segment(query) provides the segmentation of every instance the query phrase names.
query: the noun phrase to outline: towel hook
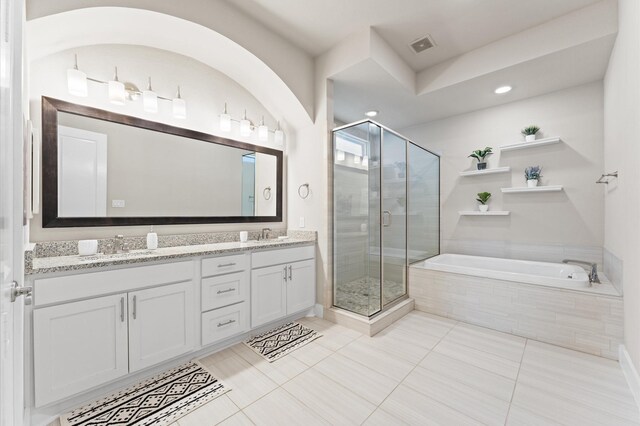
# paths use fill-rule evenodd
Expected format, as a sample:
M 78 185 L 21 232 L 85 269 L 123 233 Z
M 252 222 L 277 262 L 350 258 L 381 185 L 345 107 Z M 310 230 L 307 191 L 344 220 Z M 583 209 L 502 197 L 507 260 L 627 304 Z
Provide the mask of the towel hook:
M 270 200 L 271 198 L 271 186 L 267 187 L 263 190 L 263 196 L 265 199 L 266 200 Z
M 595 182 L 598 184 L 609 184 L 609 182 L 613 179 L 605 179 L 608 178 L 618 178 L 618 172 L 616 171 L 612 173 L 602 174 L 601 177 Z
M 305 184 L 300 185 L 298 189 L 298 194 L 302 199 L 306 199 L 310 194 L 310 190 L 309 185 L 308 183 L 303 183 Z M 302 189 L 305 188 L 307 189 Z

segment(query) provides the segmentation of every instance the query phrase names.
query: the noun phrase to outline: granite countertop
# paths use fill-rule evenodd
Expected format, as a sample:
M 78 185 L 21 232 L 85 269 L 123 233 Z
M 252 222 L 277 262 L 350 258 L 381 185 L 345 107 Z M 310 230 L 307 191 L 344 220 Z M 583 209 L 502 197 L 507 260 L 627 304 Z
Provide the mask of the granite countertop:
M 274 248 L 281 248 L 301 246 L 315 243 L 316 239 L 314 235 L 300 235 L 259 241 L 251 240 L 245 243 L 234 241 L 220 242 L 205 244 L 184 245 L 169 247 L 164 247 L 153 250 L 142 249 L 132 250 L 126 253 L 113 254 L 109 255 L 99 254 L 86 256 L 72 255 L 41 257 L 29 257 L 25 263 L 25 275 L 29 275 L 100 268 L 109 266 L 135 264 L 163 260 L 185 258 L 199 256 L 218 255 L 251 251 Z

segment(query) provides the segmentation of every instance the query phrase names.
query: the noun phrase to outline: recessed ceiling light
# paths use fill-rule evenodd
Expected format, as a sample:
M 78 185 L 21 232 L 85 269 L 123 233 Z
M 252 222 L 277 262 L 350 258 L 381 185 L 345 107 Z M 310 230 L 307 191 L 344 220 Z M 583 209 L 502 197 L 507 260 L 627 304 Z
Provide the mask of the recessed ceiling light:
M 368 117 L 374 117 L 378 115 L 379 111 L 375 110 L 372 110 L 365 112 L 365 114 Z
M 494 93 L 499 94 L 503 94 L 507 93 L 512 90 L 512 87 L 507 85 L 508 86 L 502 86 L 495 89 Z

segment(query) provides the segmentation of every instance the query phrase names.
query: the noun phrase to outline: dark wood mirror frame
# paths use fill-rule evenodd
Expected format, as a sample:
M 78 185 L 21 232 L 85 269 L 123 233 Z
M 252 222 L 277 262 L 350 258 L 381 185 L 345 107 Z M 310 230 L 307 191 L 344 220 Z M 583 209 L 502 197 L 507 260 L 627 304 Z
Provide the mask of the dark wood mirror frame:
M 191 130 L 129 116 L 46 97 L 42 97 L 42 207 L 42 228 L 152 225 L 200 224 L 282 222 L 283 155 L 282 151 L 267 148 Z M 170 217 L 166 216 L 150 217 L 58 217 L 58 112 L 63 112 L 179 136 L 211 143 L 272 155 L 277 158 L 276 177 L 277 184 L 276 195 L 276 216 L 188 216 Z

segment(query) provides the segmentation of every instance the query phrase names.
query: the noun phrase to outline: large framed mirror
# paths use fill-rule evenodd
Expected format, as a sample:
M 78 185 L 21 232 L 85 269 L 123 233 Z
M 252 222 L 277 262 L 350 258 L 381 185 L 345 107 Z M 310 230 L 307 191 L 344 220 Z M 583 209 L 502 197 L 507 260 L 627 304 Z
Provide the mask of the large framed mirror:
M 42 97 L 42 158 L 43 228 L 66 227 L 222 223 L 281 222 L 282 218 L 283 155 L 280 151 L 173 126 L 54 99 Z

